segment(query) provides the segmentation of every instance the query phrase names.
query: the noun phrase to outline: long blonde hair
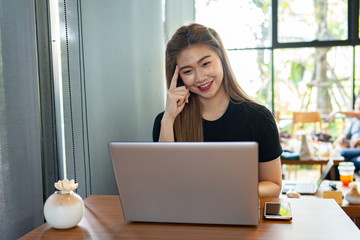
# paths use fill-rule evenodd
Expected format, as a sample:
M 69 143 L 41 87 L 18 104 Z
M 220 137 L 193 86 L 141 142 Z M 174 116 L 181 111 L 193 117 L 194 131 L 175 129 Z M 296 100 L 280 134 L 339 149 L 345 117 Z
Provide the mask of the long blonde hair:
M 188 25 L 180 27 L 174 34 L 167 45 L 165 60 L 167 88 L 169 88 L 177 63 L 176 60 L 179 53 L 183 50 L 191 46 L 198 45 L 204 45 L 209 47 L 214 51 L 215 51 L 221 60 L 224 74 L 223 84 L 225 92 L 230 96 L 231 100 L 235 100 L 236 103 L 247 102 L 254 102 L 243 90 L 238 83 L 230 65 L 227 54 L 220 37 L 215 30 L 196 23 L 193 23 Z M 202 106 L 196 94 L 191 94 L 188 103 L 177 117 L 174 124 L 175 141 L 182 142 L 192 142 L 203 141 L 202 112 Z M 178 80 L 178 85 L 184 85 L 180 77 Z

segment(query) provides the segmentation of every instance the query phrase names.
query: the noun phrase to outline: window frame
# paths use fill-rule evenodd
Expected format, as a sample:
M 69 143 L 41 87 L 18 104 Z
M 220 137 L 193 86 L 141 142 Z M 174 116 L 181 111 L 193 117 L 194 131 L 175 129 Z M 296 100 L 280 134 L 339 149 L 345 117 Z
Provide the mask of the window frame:
M 323 40 L 317 40 L 309 42 L 292 42 L 282 43 L 278 42 L 278 0 L 272 0 L 272 48 L 280 49 L 283 48 L 292 48 L 313 47 L 317 47 L 340 46 L 354 46 L 360 44 L 359 33 L 359 11 L 354 10 L 359 8 L 359 0 L 348 0 L 348 40 L 333 40 L 329 41 Z
M 349 46 L 353 46 L 353 61 L 351 81 L 352 81 L 352 107 L 354 106 L 355 98 L 355 47 L 360 45 L 359 28 L 359 11 L 360 13 L 359 4 L 360 0 L 348 0 L 348 38 L 345 40 L 316 40 L 308 42 L 292 42 L 280 43 L 278 40 L 278 0 L 272 0 L 271 4 L 272 6 L 272 13 L 271 30 L 272 28 L 271 37 L 272 39 L 270 47 L 262 47 L 240 48 L 235 48 L 227 49 L 228 51 L 247 50 L 271 50 L 271 88 L 272 94 L 271 109 L 273 113 L 275 110 L 275 101 L 274 103 L 275 94 L 274 83 L 275 85 L 274 64 L 274 50 L 278 49 L 301 48 L 309 48 L 328 47 Z

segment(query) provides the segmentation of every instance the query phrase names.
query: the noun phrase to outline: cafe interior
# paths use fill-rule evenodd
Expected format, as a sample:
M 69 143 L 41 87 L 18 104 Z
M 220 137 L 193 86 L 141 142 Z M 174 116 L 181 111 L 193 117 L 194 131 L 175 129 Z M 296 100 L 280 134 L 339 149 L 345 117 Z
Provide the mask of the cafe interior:
M 360 196 L 360 122 L 360 66 L 359 0 L 181 0 L 106 0 L 102 1 L 90 0 L 20 0 L 14 1 L 0 0 L 0 239 L 37 239 L 68 235 L 78 239 L 107 239 L 96 229 L 104 229 L 119 239 L 122 233 L 112 230 L 104 219 L 99 220 L 99 228 L 87 217 L 98 212 L 91 210 L 92 196 L 119 196 L 108 146 L 108 142 L 152 142 L 152 132 L 155 116 L 164 110 L 166 102 L 165 65 L 165 52 L 166 44 L 176 29 L 185 24 L 196 22 L 215 29 L 221 37 L 237 80 L 247 94 L 272 112 L 277 125 L 283 150 L 281 165 L 283 182 L 315 182 L 321 178 L 316 195 L 301 194 L 293 189 L 280 194 L 279 201 L 289 201 L 293 206 L 293 224 L 296 224 L 296 200 L 316 201 L 325 199 L 335 206 L 342 218 L 338 218 L 339 224 L 359 235 L 360 223 Z M 85 216 L 78 226 L 68 232 L 51 228 L 44 217 L 44 205 L 62 183 L 57 181 L 65 179 L 74 180 L 67 189 L 73 190 L 85 203 Z M 135 231 L 126 233 L 137 239 L 150 239 L 150 226 L 141 225 L 143 233 L 132 224 L 120 226 Z M 355 130 L 349 130 L 353 125 L 359 132 L 359 143 L 352 136 Z M 216 239 L 205 225 L 204 232 L 209 231 L 206 239 Z M 231 227 L 218 230 L 226 236 Z M 259 228 L 268 224 L 260 220 Z M 284 240 L 286 236 L 271 235 Z M 327 171 L 329 160 L 333 164 Z M 291 228 L 282 224 L 287 232 Z M 352 149 L 352 154 L 343 150 Z M 323 239 L 308 237 L 301 239 Z M 180 226 L 164 225 L 170 228 Z M 249 235 L 241 235 L 246 239 Z

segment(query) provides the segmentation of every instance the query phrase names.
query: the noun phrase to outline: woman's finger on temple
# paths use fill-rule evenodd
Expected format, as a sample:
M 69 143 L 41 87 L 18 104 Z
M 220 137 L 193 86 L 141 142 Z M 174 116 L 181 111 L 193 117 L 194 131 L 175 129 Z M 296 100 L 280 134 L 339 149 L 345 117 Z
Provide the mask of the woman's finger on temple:
M 179 68 L 180 67 L 176 66 L 173 77 L 172 78 L 169 89 L 175 89 L 177 87 L 177 83 L 179 72 Z

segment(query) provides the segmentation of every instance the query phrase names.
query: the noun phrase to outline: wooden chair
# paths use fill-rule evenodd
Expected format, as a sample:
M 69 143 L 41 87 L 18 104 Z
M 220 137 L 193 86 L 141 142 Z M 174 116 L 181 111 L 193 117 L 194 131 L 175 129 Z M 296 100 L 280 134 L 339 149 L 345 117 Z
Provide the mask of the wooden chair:
M 314 130 L 316 133 L 316 126 L 318 123 L 320 132 L 322 128 L 322 121 L 320 112 L 316 111 L 313 112 L 293 112 L 293 119 L 291 131 L 291 136 L 294 136 L 294 133 L 298 130 L 303 128 L 304 124 L 313 123 L 314 125 Z M 298 165 L 294 165 L 295 178 L 297 178 Z M 290 176 L 291 168 L 290 166 L 287 166 L 288 174 L 288 176 Z M 299 125 L 301 125 L 300 129 Z
M 293 136 L 297 129 L 297 127 L 300 123 L 302 127 L 303 127 L 305 123 L 314 123 L 314 130 L 316 130 L 316 126 L 318 123 L 320 132 L 322 128 L 322 121 L 320 112 L 316 111 L 313 112 L 293 112 L 293 121 L 291 131 L 291 135 Z

